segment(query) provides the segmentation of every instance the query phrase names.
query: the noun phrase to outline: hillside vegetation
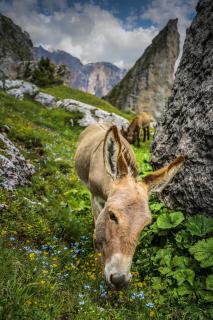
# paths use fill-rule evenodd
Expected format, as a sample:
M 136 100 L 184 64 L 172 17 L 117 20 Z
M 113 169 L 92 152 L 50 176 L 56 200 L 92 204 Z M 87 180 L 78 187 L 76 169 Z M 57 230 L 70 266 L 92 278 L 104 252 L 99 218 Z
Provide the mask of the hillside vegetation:
M 164 319 L 210 319 L 213 315 L 211 307 L 213 284 L 212 268 L 213 264 L 212 241 L 209 235 L 213 228 L 212 219 L 198 215 L 189 218 L 184 213 L 171 211 L 153 197 L 150 201 L 153 217 L 153 224 L 142 232 L 133 264 L 132 273 L 133 277 L 129 288 L 125 291 L 116 292 L 108 291 L 104 283 L 101 269 L 97 262 L 92 244 L 93 222 L 90 204 L 90 194 L 76 176 L 73 160 L 78 137 L 82 129 L 75 124 L 81 115 L 60 109 L 49 110 L 29 99 L 20 101 L 0 92 L 0 125 L 5 124 L 11 128 L 8 136 L 20 149 L 22 153 L 37 169 L 30 185 L 18 188 L 13 192 L 0 189 L 0 202 L 8 206 L 0 215 L 0 319 L 64 320 L 73 319 L 83 320 Z M 69 88 L 59 86 L 45 89 L 45 91 L 60 98 L 72 98 L 101 107 L 111 112 L 114 108 L 105 102 L 88 94 L 84 94 Z M 149 163 L 149 141 L 140 148 L 134 148 L 137 158 L 140 176 L 144 175 L 152 169 Z M 74 118 L 74 126 L 70 127 L 70 118 Z

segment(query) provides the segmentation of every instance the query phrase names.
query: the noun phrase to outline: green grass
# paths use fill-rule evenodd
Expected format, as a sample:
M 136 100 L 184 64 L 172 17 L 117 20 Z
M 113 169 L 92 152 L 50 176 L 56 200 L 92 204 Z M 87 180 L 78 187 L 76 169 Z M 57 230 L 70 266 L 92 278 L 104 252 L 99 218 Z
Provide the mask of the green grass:
M 81 91 L 77 89 L 71 88 L 63 85 L 59 85 L 59 86 L 44 88 L 42 91 L 50 94 L 55 96 L 59 99 L 73 99 L 92 105 L 101 109 L 124 117 L 128 119 L 132 119 L 133 115 L 125 112 L 123 112 L 116 108 L 106 101 L 95 96 L 91 94 Z
M 199 220 L 194 231 L 192 221 L 188 227 L 188 217 L 184 214 L 184 220 L 172 229 L 159 229 L 157 219 L 164 219 L 174 213 L 153 197 L 150 201 L 153 217 L 153 224 L 142 232 L 134 259 L 132 271 L 133 277 L 131 284 L 126 291 L 116 292 L 107 291 L 92 245 L 93 221 L 91 210 L 89 193 L 76 176 L 73 160 L 78 137 L 82 129 L 77 126 L 77 121 L 81 115 L 60 109 L 49 110 L 30 100 L 19 101 L 0 92 L 0 125 L 5 124 L 10 127 L 9 138 L 20 148 L 21 152 L 36 167 L 36 172 L 32 178 L 31 184 L 18 188 L 13 192 L 0 189 L 0 202 L 8 206 L 0 215 L 0 319 L 63 320 L 93 320 L 172 319 L 210 319 L 212 315 L 211 302 L 211 291 L 206 286 L 207 277 L 212 273 L 211 267 L 201 269 L 200 264 L 188 250 L 197 240 L 208 239 L 209 228 L 205 229 L 202 221 L 202 234 L 199 234 Z M 139 173 L 141 177 L 152 169 L 149 163 L 149 141 L 140 148 L 134 147 L 138 163 Z M 145 305 L 149 302 L 155 303 L 151 309 Z M 70 118 L 74 119 L 74 127 L 69 126 Z M 143 291 L 145 298 L 141 298 L 140 292 Z M 175 265 L 174 259 L 180 263 Z

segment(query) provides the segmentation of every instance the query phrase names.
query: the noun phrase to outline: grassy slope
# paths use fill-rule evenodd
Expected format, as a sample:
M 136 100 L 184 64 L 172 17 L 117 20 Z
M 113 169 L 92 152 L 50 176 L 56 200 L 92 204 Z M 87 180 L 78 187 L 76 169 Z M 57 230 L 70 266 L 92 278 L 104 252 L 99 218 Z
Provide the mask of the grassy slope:
M 42 90 L 45 92 L 53 95 L 60 99 L 65 99 L 69 98 L 73 99 L 92 105 L 109 112 L 117 114 L 124 117 L 128 119 L 132 119 L 133 115 L 123 112 L 116 108 L 106 101 L 95 96 L 91 94 L 83 92 L 74 88 L 72 88 L 62 85 L 58 85 L 60 86 L 57 86 L 45 88 Z
M 115 293 L 106 291 L 92 246 L 93 225 L 89 198 L 89 194 L 76 176 L 73 163 L 73 158 L 78 136 L 81 130 L 78 126 L 69 127 L 69 118 L 78 118 L 79 114 L 73 114 L 63 110 L 49 110 L 30 100 L 21 102 L 0 92 L 0 123 L 7 124 L 11 129 L 9 136 L 21 150 L 21 152 L 36 166 L 36 172 L 32 179 L 32 185 L 17 188 L 13 193 L 0 190 L 0 202 L 7 204 L 8 209 L 1 212 L 0 223 L 1 244 L 0 251 L 0 319 L 19 319 L 87 319 L 160 319 L 180 319 L 184 317 L 183 310 L 188 306 L 196 308 L 187 315 L 186 319 L 194 319 L 194 313 L 202 315 L 199 319 L 209 319 L 209 312 L 206 318 L 193 289 L 189 296 L 183 296 L 179 299 L 172 277 L 165 277 L 165 268 L 168 268 L 171 258 L 168 254 L 174 246 L 175 254 L 180 256 L 187 255 L 186 250 L 181 248 L 181 237 L 179 236 L 178 248 L 175 244 L 176 235 L 185 230 L 180 229 L 168 231 L 157 229 L 156 220 L 159 215 L 168 214 L 168 210 L 163 205 L 152 199 L 150 203 L 153 213 L 153 223 L 152 227 L 143 232 L 135 257 L 132 271 L 134 276 L 130 286 L 125 292 Z M 150 170 L 149 159 L 149 142 L 140 149 L 134 148 L 138 162 L 139 170 L 141 175 Z M 62 90 L 58 87 L 46 90 L 52 94 Z M 146 302 L 155 302 L 155 307 L 150 309 L 146 306 Z M 200 270 L 193 259 L 193 267 L 196 272 Z M 165 259 L 166 267 L 161 261 L 159 251 Z M 189 283 L 184 289 L 190 292 Z M 141 293 L 141 289 L 145 293 L 145 300 Z M 208 302 L 204 308 L 208 311 Z M 167 251 L 160 252 L 161 248 Z M 157 253 L 158 258 L 154 259 Z

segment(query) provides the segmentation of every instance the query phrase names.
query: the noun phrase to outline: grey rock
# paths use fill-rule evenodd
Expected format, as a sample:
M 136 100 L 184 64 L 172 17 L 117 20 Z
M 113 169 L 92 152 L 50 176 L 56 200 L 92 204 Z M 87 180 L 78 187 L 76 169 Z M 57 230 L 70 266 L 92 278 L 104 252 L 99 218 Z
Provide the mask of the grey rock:
M 7 93 L 10 95 L 15 97 L 20 100 L 23 100 L 25 95 L 28 95 L 32 97 L 36 95 L 38 92 L 39 91 L 37 86 L 29 82 L 27 82 L 20 80 L 6 80 L 5 86 L 7 90 Z M 2 84 L 3 83 L 0 83 L 0 88 Z
M 34 100 L 46 106 L 47 107 L 51 108 L 55 108 L 57 105 L 57 99 L 53 96 L 49 94 L 41 92 L 40 92 L 35 96 Z
M 2 72 L 4 72 L 5 76 L 10 78 L 15 79 L 19 76 L 19 62 L 29 61 L 33 60 L 33 45 L 31 40 L 27 32 L 23 32 L 19 26 L 13 23 L 11 19 L 5 16 L 0 15 L 0 68 Z
M 143 111 L 150 112 L 155 119 L 158 120 L 164 108 L 171 91 L 174 79 L 174 66 L 179 54 L 179 34 L 177 28 L 177 19 L 169 20 L 168 23 L 153 40 L 150 46 L 145 50 L 143 54 L 125 76 L 104 98 L 113 105 L 123 110 L 129 110 L 138 113 Z
M 184 168 L 181 172 L 177 174 L 172 183 L 160 194 L 160 198 L 171 208 L 181 208 L 190 213 L 202 212 L 208 214 L 213 214 L 213 0 L 199 0 L 197 7 L 197 14 L 187 32 L 186 39 L 184 45 L 182 58 L 176 74 L 176 77 L 171 96 L 161 119 L 152 147 L 152 163 L 158 168 L 173 159 L 176 155 L 181 154 L 187 157 Z
M 65 99 L 57 102 L 57 107 L 62 107 L 69 111 L 77 111 L 81 113 L 82 113 L 83 117 L 78 122 L 79 126 L 85 127 L 98 122 L 101 123 L 108 123 L 113 124 L 119 127 L 120 129 L 122 126 L 126 129 L 129 123 L 127 122 L 129 121 L 124 118 L 113 113 L 110 113 L 90 105 L 71 99 Z
M 30 177 L 34 174 L 35 170 L 33 166 L 26 161 L 24 157 L 20 153 L 20 152 L 14 145 L 5 135 L 0 133 L 0 186 L 8 190 L 12 190 L 19 185 L 24 185 L 30 183 Z

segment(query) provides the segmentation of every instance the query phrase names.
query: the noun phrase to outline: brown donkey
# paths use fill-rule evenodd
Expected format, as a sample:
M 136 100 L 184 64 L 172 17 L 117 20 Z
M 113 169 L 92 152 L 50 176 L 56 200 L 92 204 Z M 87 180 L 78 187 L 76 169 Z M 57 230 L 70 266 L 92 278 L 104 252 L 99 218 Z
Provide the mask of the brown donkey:
M 151 118 L 149 114 L 145 112 L 141 112 L 138 116 L 133 119 L 126 131 L 123 128 L 121 132 L 123 136 L 127 139 L 129 143 L 135 144 L 137 141 L 138 146 L 140 146 L 140 141 L 141 129 L 143 129 L 143 142 L 145 142 L 147 138 L 149 141 L 150 131 L 149 133 L 149 128 L 151 120 Z
M 82 181 L 86 184 L 92 195 L 91 199 L 94 216 L 95 225 L 94 240 L 96 250 L 101 253 L 103 262 L 106 281 L 111 288 L 118 290 L 124 287 L 129 283 L 130 275 L 130 269 L 138 238 L 140 233 L 145 227 L 151 223 L 151 214 L 148 205 L 148 196 L 153 190 L 158 191 L 164 188 L 183 165 L 184 157 L 180 156 L 167 166 L 148 175 L 143 180 L 137 179 L 137 173 L 135 157 L 131 147 L 119 132 L 116 126 L 110 127 L 104 124 L 95 124 L 88 127 L 81 133 L 78 146 L 75 157 L 75 164 L 78 175 Z

